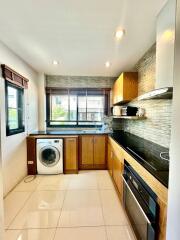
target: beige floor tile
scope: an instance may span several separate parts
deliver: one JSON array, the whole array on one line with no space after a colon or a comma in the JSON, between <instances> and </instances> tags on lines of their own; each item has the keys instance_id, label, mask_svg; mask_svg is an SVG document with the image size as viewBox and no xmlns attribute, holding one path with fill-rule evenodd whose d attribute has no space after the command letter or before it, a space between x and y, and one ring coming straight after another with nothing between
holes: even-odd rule
<instances>
[{"instance_id":1,"label":"beige floor tile","mask_svg":"<svg viewBox=\"0 0 180 240\"><path fill-rule=\"evenodd\" d=\"M103 214L106 226L107 225L128 225L128 222L126 216L116 193L115 190L100 190L101 202L102 202Z\"/></svg>"},{"instance_id":2,"label":"beige floor tile","mask_svg":"<svg viewBox=\"0 0 180 240\"><path fill-rule=\"evenodd\" d=\"M129 226L109 226L111 227L106 227L107 234L108 238L108 240L134 240L136 239L133 232Z\"/></svg>"},{"instance_id":3,"label":"beige floor tile","mask_svg":"<svg viewBox=\"0 0 180 240\"><path fill-rule=\"evenodd\" d=\"M15 187L14 191L31 191L29 192L35 191L41 180L41 176L37 175L35 179L30 182L26 183L25 184L24 180Z\"/></svg>"},{"instance_id":4,"label":"beige floor tile","mask_svg":"<svg viewBox=\"0 0 180 240\"><path fill-rule=\"evenodd\" d=\"M42 176L41 182L40 183L37 188L37 190L66 190L68 186L70 179L70 178L65 175L49 175L47 176Z\"/></svg>"},{"instance_id":5,"label":"beige floor tile","mask_svg":"<svg viewBox=\"0 0 180 240\"><path fill-rule=\"evenodd\" d=\"M96 170L96 175L104 175L109 176L109 174L108 170Z\"/></svg>"},{"instance_id":6,"label":"beige floor tile","mask_svg":"<svg viewBox=\"0 0 180 240\"><path fill-rule=\"evenodd\" d=\"M78 174L79 175L85 175L83 176L88 175L88 176L91 175L96 175L97 173L97 171L95 170L80 170Z\"/></svg>"},{"instance_id":7,"label":"beige floor tile","mask_svg":"<svg viewBox=\"0 0 180 240\"><path fill-rule=\"evenodd\" d=\"M61 228L57 229L56 235L54 240L90 240L105 240L107 239L106 236L105 228L103 227L82 227L80 228Z\"/></svg>"},{"instance_id":8,"label":"beige floor tile","mask_svg":"<svg viewBox=\"0 0 180 240\"><path fill-rule=\"evenodd\" d=\"M90 175L84 174L80 174L70 179L69 185L68 188L69 190L76 189L98 189L98 185L96 175L94 174L88 174Z\"/></svg>"},{"instance_id":9,"label":"beige floor tile","mask_svg":"<svg viewBox=\"0 0 180 240\"><path fill-rule=\"evenodd\" d=\"M98 188L103 190L104 189L114 189L114 186L112 181L109 175L110 174L104 173L102 174L98 174L97 177L98 184Z\"/></svg>"},{"instance_id":10,"label":"beige floor tile","mask_svg":"<svg viewBox=\"0 0 180 240\"><path fill-rule=\"evenodd\" d=\"M61 214L59 224L59 226L67 227L80 226L99 226L104 225L102 210L99 194L97 190L69 190L66 195Z\"/></svg>"},{"instance_id":11,"label":"beige floor tile","mask_svg":"<svg viewBox=\"0 0 180 240\"><path fill-rule=\"evenodd\" d=\"M9 230L5 232L5 235L4 240L53 240L55 232L55 229L29 229L24 230Z\"/></svg>"},{"instance_id":12,"label":"beige floor tile","mask_svg":"<svg viewBox=\"0 0 180 240\"><path fill-rule=\"evenodd\" d=\"M89 175L87 176L92 175L109 175L108 171L106 170L81 170L80 172L79 170L79 175Z\"/></svg>"},{"instance_id":13,"label":"beige floor tile","mask_svg":"<svg viewBox=\"0 0 180 240\"><path fill-rule=\"evenodd\" d=\"M10 226L9 229L14 229L33 228L41 228L56 227L57 225L61 210L65 194L64 191L36 191L38 192L34 192L23 208L16 217Z\"/></svg>"},{"instance_id":14,"label":"beige floor tile","mask_svg":"<svg viewBox=\"0 0 180 240\"><path fill-rule=\"evenodd\" d=\"M8 195L4 200L4 224L5 228L9 228L8 227L17 214L21 209L24 205L28 198L30 197L31 193L32 192L18 192L12 191L14 192L10 192Z\"/></svg>"}]
</instances>

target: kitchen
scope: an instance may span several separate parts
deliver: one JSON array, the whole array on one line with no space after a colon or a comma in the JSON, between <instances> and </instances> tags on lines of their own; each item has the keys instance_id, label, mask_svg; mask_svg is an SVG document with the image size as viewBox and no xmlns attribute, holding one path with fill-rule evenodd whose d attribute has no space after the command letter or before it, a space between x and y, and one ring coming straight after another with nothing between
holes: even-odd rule
<instances>
[{"instance_id":1,"label":"kitchen","mask_svg":"<svg viewBox=\"0 0 180 240\"><path fill-rule=\"evenodd\" d=\"M1 139L0 148L1 200L0 209L1 239L45 239L49 240L58 239L129 239L178 239L180 232L178 224L179 208L178 200L179 192L178 172L179 168L178 158L179 150L178 142L179 136L178 112L179 70L179 2L174 0L145 2L115 1L106 4L92 2L87 5L80 0L75 4L71 1L59 3L55 0L51 3L41 1L37 4L31 0L27 5L21 0L16 11L14 11L15 5L9 1L1 4L0 62L2 74L0 80L0 135ZM140 9L139 15L133 12L136 6ZM4 15L8 13L10 17L6 19ZM95 13L96 8L99 14Z\"/></svg>"}]
</instances>

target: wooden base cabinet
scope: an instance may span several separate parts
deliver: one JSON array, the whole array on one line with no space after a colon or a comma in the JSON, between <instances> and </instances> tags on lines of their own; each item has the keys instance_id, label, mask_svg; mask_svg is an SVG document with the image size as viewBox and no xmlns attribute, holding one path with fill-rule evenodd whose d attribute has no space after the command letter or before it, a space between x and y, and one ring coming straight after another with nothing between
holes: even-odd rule
<instances>
[{"instance_id":1,"label":"wooden base cabinet","mask_svg":"<svg viewBox=\"0 0 180 240\"><path fill-rule=\"evenodd\" d=\"M110 143L108 141L108 153L107 164L107 168L111 177L112 177L113 173L113 153L112 148Z\"/></svg>"},{"instance_id":2,"label":"wooden base cabinet","mask_svg":"<svg viewBox=\"0 0 180 240\"><path fill-rule=\"evenodd\" d=\"M81 148L81 155L80 168L83 169L83 168L88 169L93 168L94 160L94 137L90 135L86 135L88 136L82 136L80 140Z\"/></svg>"},{"instance_id":3,"label":"wooden base cabinet","mask_svg":"<svg viewBox=\"0 0 180 240\"><path fill-rule=\"evenodd\" d=\"M37 169L36 152L36 139L33 137L27 137L26 142L27 140L27 169L28 175L36 175L37 173Z\"/></svg>"},{"instance_id":4,"label":"wooden base cabinet","mask_svg":"<svg viewBox=\"0 0 180 240\"><path fill-rule=\"evenodd\" d=\"M118 150L113 144L109 137L108 142L108 154L107 167L110 174L116 186L119 193L119 195L122 202L123 199L123 181L122 176L124 169L124 156L122 151L118 148Z\"/></svg>"},{"instance_id":5,"label":"wooden base cabinet","mask_svg":"<svg viewBox=\"0 0 180 240\"><path fill-rule=\"evenodd\" d=\"M78 173L78 137L69 137L64 139L64 173Z\"/></svg>"},{"instance_id":6,"label":"wooden base cabinet","mask_svg":"<svg viewBox=\"0 0 180 240\"><path fill-rule=\"evenodd\" d=\"M114 154L113 155L113 179L116 185L120 195L120 199L122 203L123 199L123 178L122 180L123 168L124 168L122 159L121 159Z\"/></svg>"},{"instance_id":7,"label":"wooden base cabinet","mask_svg":"<svg viewBox=\"0 0 180 240\"><path fill-rule=\"evenodd\" d=\"M80 163L79 165L80 169L106 169L106 144L107 136L105 135L85 135L80 137Z\"/></svg>"}]
</instances>

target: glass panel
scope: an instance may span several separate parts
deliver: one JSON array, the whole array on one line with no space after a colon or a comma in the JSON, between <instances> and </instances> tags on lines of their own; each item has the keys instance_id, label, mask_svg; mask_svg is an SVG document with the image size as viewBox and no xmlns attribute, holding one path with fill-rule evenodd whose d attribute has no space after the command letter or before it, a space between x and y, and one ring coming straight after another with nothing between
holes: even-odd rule
<instances>
[{"instance_id":1,"label":"glass panel","mask_svg":"<svg viewBox=\"0 0 180 240\"><path fill-rule=\"evenodd\" d=\"M51 95L51 118L52 122L50 124L55 126L56 125L76 125L77 123L77 113L78 115L78 121L84 121L84 122L78 124L81 125L92 125L97 124L94 122L98 122L101 124L104 114L104 100L105 100L104 96L100 95L99 96L95 95L87 96L83 95L79 95L79 93L71 91L69 95ZM73 122L68 122L68 121L72 121ZM78 114L77 112L78 109Z\"/></svg>"},{"instance_id":2,"label":"glass panel","mask_svg":"<svg viewBox=\"0 0 180 240\"><path fill-rule=\"evenodd\" d=\"M59 120L61 121L66 120L67 122L68 118L68 95L52 95L51 98L51 107L52 105L51 114L51 120L57 121Z\"/></svg>"},{"instance_id":3,"label":"glass panel","mask_svg":"<svg viewBox=\"0 0 180 240\"><path fill-rule=\"evenodd\" d=\"M103 113L97 113L93 112L95 113L87 113L87 120L90 121L102 121L103 115Z\"/></svg>"},{"instance_id":4,"label":"glass panel","mask_svg":"<svg viewBox=\"0 0 180 240\"><path fill-rule=\"evenodd\" d=\"M17 108L18 103L17 98L17 89L16 89L12 87L8 86L8 107L11 108Z\"/></svg>"},{"instance_id":5,"label":"glass panel","mask_svg":"<svg viewBox=\"0 0 180 240\"><path fill-rule=\"evenodd\" d=\"M18 98L17 89L16 89L12 87L8 86L7 90L8 92L8 122L9 128L10 130L15 129L19 128L18 127Z\"/></svg>"},{"instance_id":6,"label":"glass panel","mask_svg":"<svg viewBox=\"0 0 180 240\"><path fill-rule=\"evenodd\" d=\"M88 125L86 126L91 125L101 126L102 124L102 122L94 122L90 121L92 122L78 122L78 125Z\"/></svg>"},{"instance_id":7,"label":"glass panel","mask_svg":"<svg viewBox=\"0 0 180 240\"><path fill-rule=\"evenodd\" d=\"M81 121L86 121L86 96L78 96L78 120Z\"/></svg>"},{"instance_id":8,"label":"glass panel","mask_svg":"<svg viewBox=\"0 0 180 240\"><path fill-rule=\"evenodd\" d=\"M9 128L10 130L15 129L19 128L18 127L18 111L17 109L9 108L8 109L8 122Z\"/></svg>"},{"instance_id":9,"label":"glass panel","mask_svg":"<svg viewBox=\"0 0 180 240\"><path fill-rule=\"evenodd\" d=\"M75 120L76 122L77 118L77 96L75 95L71 95L70 98L70 119L71 121Z\"/></svg>"},{"instance_id":10,"label":"glass panel","mask_svg":"<svg viewBox=\"0 0 180 240\"><path fill-rule=\"evenodd\" d=\"M87 99L87 120L90 121L102 121L102 120L104 113L104 96L88 96Z\"/></svg>"}]
</instances>

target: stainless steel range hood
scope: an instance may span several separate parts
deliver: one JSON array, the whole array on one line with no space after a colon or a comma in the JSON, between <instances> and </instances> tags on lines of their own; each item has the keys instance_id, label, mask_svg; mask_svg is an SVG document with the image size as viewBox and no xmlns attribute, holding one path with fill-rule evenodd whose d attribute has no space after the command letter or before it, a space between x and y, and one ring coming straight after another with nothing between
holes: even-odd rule
<instances>
[{"instance_id":1,"label":"stainless steel range hood","mask_svg":"<svg viewBox=\"0 0 180 240\"><path fill-rule=\"evenodd\" d=\"M166 87L164 88L156 89L147 93L144 94L138 97L138 100L143 100L158 99L172 99L173 95L173 87Z\"/></svg>"},{"instance_id":2,"label":"stainless steel range hood","mask_svg":"<svg viewBox=\"0 0 180 240\"><path fill-rule=\"evenodd\" d=\"M157 17L156 30L156 65L155 90L146 93L138 97L138 100L159 99L172 99L173 95L173 84L174 62L174 41L175 21L175 17L176 1L174 0L170 0L172 1L167 1L166 5L164 7L160 12ZM167 33L170 37L167 37Z\"/></svg>"}]
</instances>

